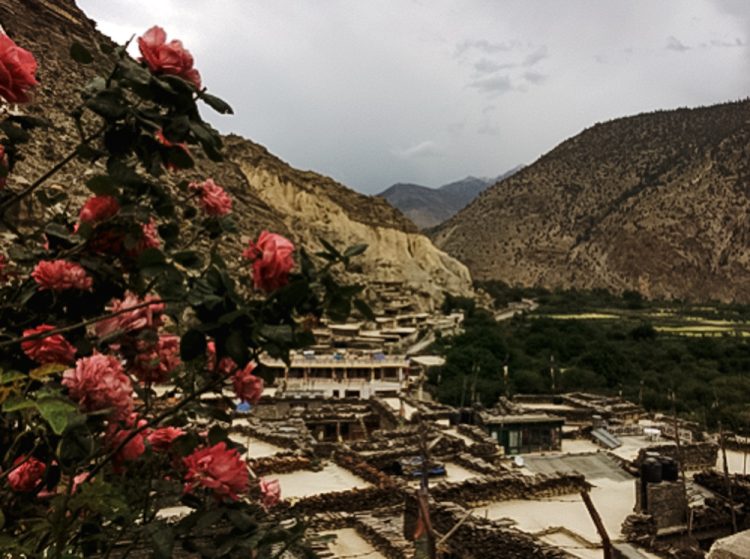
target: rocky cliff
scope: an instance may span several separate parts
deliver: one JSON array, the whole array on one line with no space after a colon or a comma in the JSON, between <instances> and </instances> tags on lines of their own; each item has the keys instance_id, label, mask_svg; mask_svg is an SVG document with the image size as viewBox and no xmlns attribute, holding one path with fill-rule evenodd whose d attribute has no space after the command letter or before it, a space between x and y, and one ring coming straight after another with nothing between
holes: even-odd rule
<instances>
[{"instance_id":1,"label":"rocky cliff","mask_svg":"<svg viewBox=\"0 0 750 559\"><path fill-rule=\"evenodd\" d=\"M467 264L477 279L500 279L512 284L586 288L635 289L650 297L750 302L750 100L707 107L656 112L597 124L558 146L533 164L482 193L473 203L432 233L437 245Z\"/></svg>"},{"instance_id":2,"label":"rocky cliff","mask_svg":"<svg viewBox=\"0 0 750 559\"><path fill-rule=\"evenodd\" d=\"M235 200L234 215L241 232L230 249L238 255L241 244L266 228L289 236L296 242L315 251L321 237L336 244L367 243L371 248L357 260L359 268L356 278L366 282L386 280L403 283L405 289L422 294L416 299L423 308L437 305L444 291L467 295L471 292L471 280L466 267L439 250L406 219L383 200L359 194L319 174L294 169L254 142L230 135L226 140L226 161L220 164L201 159L194 171L185 175L189 179L210 175L230 191ZM54 127L40 133L24 148L26 158L18 165L9 181L9 189L20 188L41 174L74 146L78 136L69 112L79 102L78 90L99 70L108 67L109 62L104 55L97 55L93 66L79 66L70 59L69 46L75 39L96 52L100 43L111 43L71 0L0 0L0 26L19 44L33 53L39 61L39 86L32 104L24 107L24 111L43 116L52 121ZM56 176L50 187L78 189L84 169L74 163Z\"/></svg>"}]
</instances>

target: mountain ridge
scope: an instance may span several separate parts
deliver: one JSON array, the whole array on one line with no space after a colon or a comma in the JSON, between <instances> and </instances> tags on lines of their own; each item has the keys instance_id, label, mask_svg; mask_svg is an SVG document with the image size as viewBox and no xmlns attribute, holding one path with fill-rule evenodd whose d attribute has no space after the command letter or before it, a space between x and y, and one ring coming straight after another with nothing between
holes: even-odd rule
<instances>
[{"instance_id":1,"label":"mountain ridge","mask_svg":"<svg viewBox=\"0 0 750 559\"><path fill-rule=\"evenodd\" d=\"M480 177L468 176L462 179L434 188L412 183L395 183L377 195L399 210L414 223L422 231L436 226L450 218L467 205L483 191L490 186L513 174L524 166L520 165L496 177Z\"/></svg>"},{"instance_id":2,"label":"mountain ridge","mask_svg":"<svg viewBox=\"0 0 750 559\"><path fill-rule=\"evenodd\" d=\"M556 288L604 288L616 291L632 289L650 297L750 302L750 138L750 103L748 99L705 107L650 112L596 124L563 142L517 174L484 191L471 204L430 233L436 244L469 266L476 279L499 279L511 284Z\"/></svg>"}]
</instances>

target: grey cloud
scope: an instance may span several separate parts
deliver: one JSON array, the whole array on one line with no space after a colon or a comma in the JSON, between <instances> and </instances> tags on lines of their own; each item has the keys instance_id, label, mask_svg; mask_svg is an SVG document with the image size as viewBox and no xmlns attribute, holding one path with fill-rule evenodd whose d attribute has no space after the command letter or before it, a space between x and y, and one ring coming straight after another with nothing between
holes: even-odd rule
<instances>
[{"instance_id":1,"label":"grey cloud","mask_svg":"<svg viewBox=\"0 0 750 559\"><path fill-rule=\"evenodd\" d=\"M499 75L497 76L492 76L475 80L468 85L473 88L477 89L485 93L496 94L502 94L510 91L514 88L508 75Z\"/></svg>"},{"instance_id":2,"label":"grey cloud","mask_svg":"<svg viewBox=\"0 0 750 559\"><path fill-rule=\"evenodd\" d=\"M712 47L727 48L732 48L743 47L747 44L738 37L733 41L710 40L710 44Z\"/></svg>"},{"instance_id":3,"label":"grey cloud","mask_svg":"<svg viewBox=\"0 0 750 559\"><path fill-rule=\"evenodd\" d=\"M542 60L548 57L548 49L546 45L542 45L536 49L536 50L525 57L522 64L527 67L533 66Z\"/></svg>"},{"instance_id":4,"label":"grey cloud","mask_svg":"<svg viewBox=\"0 0 750 559\"><path fill-rule=\"evenodd\" d=\"M476 63L474 65L475 70L479 73L493 73L505 69L513 68L517 64L509 63L499 63L486 58L482 58Z\"/></svg>"},{"instance_id":5,"label":"grey cloud","mask_svg":"<svg viewBox=\"0 0 750 559\"><path fill-rule=\"evenodd\" d=\"M548 76L546 74L542 74L537 72L530 71L523 74L524 79L530 83L536 85L540 84L547 80Z\"/></svg>"},{"instance_id":6,"label":"grey cloud","mask_svg":"<svg viewBox=\"0 0 750 559\"><path fill-rule=\"evenodd\" d=\"M690 50L691 48L683 43L674 36L669 36L667 40L667 44L665 48L668 50L671 50L679 52L684 52Z\"/></svg>"},{"instance_id":7,"label":"grey cloud","mask_svg":"<svg viewBox=\"0 0 750 559\"><path fill-rule=\"evenodd\" d=\"M488 122L484 122L478 127L477 131L479 134L491 136L497 136L500 134L501 130L499 126L495 124Z\"/></svg>"},{"instance_id":8,"label":"grey cloud","mask_svg":"<svg viewBox=\"0 0 750 559\"><path fill-rule=\"evenodd\" d=\"M460 56L466 52L473 49L478 50L487 54L495 54L501 52L509 52L521 45L518 41L500 42L492 42L482 39L480 40L467 40L458 44L456 48L456 54Z\"/></svg>"}]
</instances>

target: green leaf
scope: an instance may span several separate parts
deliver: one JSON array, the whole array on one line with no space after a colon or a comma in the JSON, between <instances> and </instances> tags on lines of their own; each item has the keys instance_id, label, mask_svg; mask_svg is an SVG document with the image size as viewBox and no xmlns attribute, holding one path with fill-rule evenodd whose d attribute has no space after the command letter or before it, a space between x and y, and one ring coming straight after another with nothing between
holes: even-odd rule
<instances>
[{"instance_id":1,"label":"green leaf","mask_svg":"<svg viewBox=\"0 0 750 559\"><path fill-rule=\"evenodd\" d=\"M26 399L19 396L12 396L5 401L2 406L2 411L8 413L36 407L36 402L32 400Z\"/></svg>"},{"instance_id":2,"label":"green leaf","mask_svg":"<svg viewBox=\"0 0 750 559\"><path fill-rule=\"evenodd\" d=\"M85 461L90 457L94 450L94 440L92 435L88 428L85 424L79 424L67 429L64 433L62 438L58 444L57 453L61 465L65 468L73 468L78 464Z\"/></svg>"},{"instance_id":3,"label":"green leaf","mask_svg":"<svg viewBox=\"0 0 750 559\"><path fill-rule=\"evenodd\" d=\"M141 253L138 257L137 262L138 267L142 269L143 268L151 267L166 264L165 256L161 250L154 248L148 248Z\"/></svg>"},{"instance_id":4,"label":"green leaf","mask_svg":"<svg viewBox=\"0 0 750 559\"><path fill-rule=\"evenodd\" d=\"M25 380L28 378L27 375L17 371L4 371L0 370L0 384L9 384L21 380Z\"/></svg>"},{"instance_id":5,"label":"green leaf","mask_svg":"<svg viewBox=\"0 0 750 559\"><path fill-rule=\"evenodd\" d=\"M93 57L86 47L76 41L72 43L70 50L70 55L73 60L81 64L89 64L93 61Z\"/></svg>"},{"instance_id":6,"label":"green leaf","mask_svg":"<svg viewBox=\"0 0 750 559\"><path fill-rule=\"evenodd\" d=\"M95 113L109 120L116 120L125 115L127 108L126 103L122 96L122 93L118 90L108 89L100 92L97 95L86 101L85 105Z\"/></svg>"},{"instance_id":7,"label":"green leaf","mask_svg":"<svg viewBox=\"0 0 750 559\"><path fill-rule=\"evenodd\" d=\"M203 258L198 251L190 250L176 252L172 257L174 261L187 268L200 268L203 264Z\"/></svg>"},{"instance_id":8,"label":"green leaf","mask_svg":"<svg viewBox=\"0 0 750 559\"><path fill-rule=\"evenodd\" d=\"M41 415L49 424L56 435L61 435L67 426L76 408L73 404L64 400L55 398L45 398L37 401L37 407Z\"/></svg>"},{"instance_id":9,"label":"green leaf","mask_svg":"<svg viewBox=\"0 0 750 559\"><path fill-rule=\"evenodd\" d=\"M196 330L192 329L186 332L181 338L180 345L180 356L183 361L189 361L206 354L207 343L205 334Z\"/></svg>"},{"instance_id":10,"label":"green leaf","mask_svg":"<svg viewBox=\"0 0 750 559\"><path fill-rule=\"evenodd\" d=\"M175 537L174 528L163 522L154 522L145 527L152 545L153 559L169 559L173 556L173 552Z\"/></svg>"},{"instance_id":11,"label":"green leaf","mask_svg":"<svg viewBox=\"0 0 750 559\"><path fill-rule=\"evenodd\" d=\"M208 437L209 445L213 446L221 442L229 442L227 430L219 425L214 425L209 429Z\"/></svg>"},{"instance_id":12,"label":"green leaf","mask_svg":"<svg viewBox=\"0 0 750 559\"><path fill-rule=\"evenodd\" d=\"M329 242L322 238L319 238L319 240L329 254L336 257L337 258L341 258L341 253Z\"/></svg>"},{"instance_id":13,"label":"green leaf","mask_svg":"<svg viewBox=\"0 0 750 559\"><path fill-rule=\"evenodd\" d=\"M106 195L117 196L119 192L114 182L110 176L106 175L97 175L85 181L87 188L97 195Z\"/></svg>"},{"instance_id":14,"label":"green leaf","mask_svg":"<svg viewBox=\"0 0 750 559\"><path fill-rule=\"evenodd\" d=\"M225 352L238 364L243 364L247 362L249 354L248 346L245 342L241 332L237 330L233 330L226 339L225 344Z\"/></svg>"},{"instance_id":15,"label":"green leaf","mask_svg":"<svg viewBox=\"0 0 750 559\"><path fill-rule=\"evenodd\" d=\"M350 258L359 255L363 253L367 250L368 246L367 244L357 244L347 248L344 253L344 258Z\"/></svg>"},{"instance_id":16,"label":"green leaf","mask_svg":"<svg viewBox=\"0 0 750 559\"><path fill-rule=\"evenodd\" d=\"M216 111L222 114L234 114L232 109L230 105L218 97L213 95L203 92L198 95L204 102Z\"/></svg>"},{"instance_id":17,"label":"green leaf","mask_svg":"<svg viewBox=\"0 0 750 559\"><path fill-rule=\"evenodd\" d=\"M57 238L69 242L73 242L75 241L72 236L72 233L63 225L58 223L50 222L45 228L45 234L49 236Z\"/></svg>"}]
</instances>

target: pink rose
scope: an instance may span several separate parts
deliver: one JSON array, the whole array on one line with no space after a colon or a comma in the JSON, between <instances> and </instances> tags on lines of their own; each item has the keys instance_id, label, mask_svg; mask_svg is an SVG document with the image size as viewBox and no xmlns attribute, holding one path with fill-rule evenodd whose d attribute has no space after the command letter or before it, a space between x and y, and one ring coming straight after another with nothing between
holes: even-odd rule
<instances>
[{"instance_id":1,"label":"pink rose","mask_svg":"<svg viewBox=\"0 0 750 559\"><path fill-rule=\"evenodd\" d=\"M161 241L158 235L158 229L157 224L152 217L148 223L142 224L141 229L141 236L138 240L133 248L127 251L127 253L130 257L135 258L139 256L144 251L149 248L159 248L161 245Z\"/></svg>"},{"instance_id":2,"label":"pink rose","mask_svg":"<svg viewBox=\"0 0 750 559\"><path fill-rule=\"evenodd\" d=\"M54 260L50 261L40 261L36 266L31 275L38 285L40 290L64 291L70 289L87 290L91 290L93 284L93 280L79 264L63 260Z\"/></svg>"},{"instance_id":3,"label":"pink rose","mask_svg":"<svg viewBox=\"0 0 750 559\"><path fill-rule=\"evenodd\" d=\"M20 492L30 492L37 488L41 482L46 470L46 465L38 459L31 457L21 456L14 461L14 467L7 477L9 485L13 491Z\"/></svg>"},{"instance_id":4,"label":"pink rose","mask_svg":"<svg viewBox=\"0 0 750 559\"><path fill-rule=\"evenodd\" d=\"M120 362L116 357L95 352L92 356L79 359L74 369L69 369L64 372L62 384L67 387L71 398L77 402L83 411L90 412L111 408L113 419L123 419L128 417L133 407L133 391L130 379L123 371Z\"/></svg>"},{"instance_id":5,"label":"pink rose","mask_svg":"<svg viewBox=\"0 0 750 559\"><path fill-rule=\"evenodd\" d=\"M38 83L35 76L37 69L37 63L33 55L28 51L16 45L14 41L4 34L0 32L0 96L10 103L24 103L29 101L28 91Z\"/></svg>"},{"instance_id":6,"label":"pink rose","mask_svg":"<svg viewBox=\"0 0 750 559\"><path fill-rule=\"evenodd\" d=\"M166 306L162 303L156 302L149 305L140 307L97 322L95 330L99 338L107 338L117 335L122 335L147 328L156 330L162 323L161 314ZM128 290L122 300L114 300L105 308L109 313L113 313L128 309L150 301L158 301L158 297L147 295L143 300Z\"/></svg>"},{"instance_id":7,"label":"pink rose","mask_svg":"<svg viewBox=\"0 0 750 559\"><path fill-rule=\"evenodd\" d=\"M257 243L250 242L248 247L243 251L242 256L247 259L252 261L253 273L253 279L255 287L267 292L273 291L287 284L289 273L294 266L294 261L292 257L294 246L292 242L280 235L274 234L264 230L260 234Z\"/></svg>"},{"instance_id":8,"label":"pink rose","mask_svg":"<svg viewBox=\"0 0 750 559\"><path fill-rule=\"evenodd\" d=\"M119 449L113 457L113 462L114 468L117 473L122 473L124 463L136 460L146 452L145 441L148 435L148 429L138 432ZM132 414L128 422L130 428L124 429L120 428L115 425L111 425L107 434L107 444L113 450L117 449L136 429L144 426L147 422L141 419L136 421Z\"/></svg>"},{"instance_id":9,"label":"pink rose","mask_svg":"<svg viewBox=\"0 0 750 559\"><path fill-rule=\"evenodd\" d=\"M226 498L237 500L239 495L248 491L249 481L247 464L243 461L236 449L228 449L223 441L213 446L197 450L182 460L187 469L184 490L188 493L193 491L196 487L201 486L211 490L217 499Z\"/></svg>"},{"instance_id":10,"label":"pink rose","mask_svg":"<svg viewBox=\"0 0 750 559\"><path fill-rule=\"evenodd\" d=\"M178 336L170 335L160 335L159 339L154 345L139 339L136 345L137 353L133 363L133 372L142 382L161 383L167 380L171 371L181 364L179 356L179 348L180 340Z\"/></svg>"},{"instance_id":11,"label":"pink rose","mask_svg":"<svg viewBox=\"0 0 750 559\"><path fill-rule=\"evenodd\" d=\"M267 480L264 478L260 478L259 483L262 497L261 501L264 508L268 509L274 506L279 502L281 495L281 490L279 481L275 479L271 480Z\"/></svg>"},{"instance_id":12,"label":"pink rose","mask_svg":"<svg viewBox=\"0 0 750 559\"><path fill-rule=\"evenodd\" d=\"M74 361L76 350L60 333L41 338L27 340L21 343L22 350L31 359L40 364L55 363L60 363L69 364ZM54 326L46 324L42 324L32 329L23 330L23 336L25 337L54 330Z\"/></svg>"},{"instance_id":13,"label":"pink rose","mask_svg":"<svg viewBox=\"0 0 750 559\"><path fill-rule=\"evenodd\" d=\"M264 383L263 379L252 374L252 372L256 367L255 362L249 362L245 368L234 373L232 378L232 382L235 393L240 400L256 404L260 399L263 393Z\"/></svg>"},{"instance_id":14,"label":"pink rose","mask_svg":"<svg viewBox=\"0 0 750 559\"><path fill-rule=\"evenodd\" d=\"M142 58L153 73L160 74L176 75L194 84L196 88L201 89L201 80L199 72L193 68L194 61L192 55L183 46L180 40L173 40L166 44L166 32L160 26L154 26L144 33L145 34L137 39Z\"/></svg>"},{"instance_id":15,"label":"pink rose","mask_svg":"<svg viewBox=\"0 0 750 559\"><path fill-rule=\"evenodd\" d=\"M184 435L186 433L181 429L176 427L169 426L156 429L146 437L152 448L157 452L163 452L169 449L174 440Z\"/></svg>"},{"instance_id":16,"label":"pink rose","mask_svg":"<svg viewBox=\"0 0 750 559\"><path fill-rule=\"evenodd\" d=\"M207 369L210 373L215 371L228 376L235 372L238 368L238 366L234 360L230 357L226 356L221 359L217 366L216 359L216 351L215 342L212 340L207 342Z\"/></svg>"},{"instance_id":17,"label":"pink rose","mask_svg":"<svg viewBox=\"0 0 750 559\"><path fill-rule=\"evenodd\" d=\"M118 213L120 208L118 200L115 197L107 195L99 195L91 197L86 201L79 214L79 221L82 223L96 224L111 218Z\"/></svg>"},{"instance_id":18,"label":"pink rose","mask_svg":"<svg viewBox=\"0 0 750 559\"><path fill-rule=\"evenodd\" d=\"M195 182L190 183L189 188L194 191L198 192L201 207L206 214L210 216L222 216L231 212L232 206L232 199L221 186L217 185L210 177L201 183Z\"/></svg>"}]
</instances>

